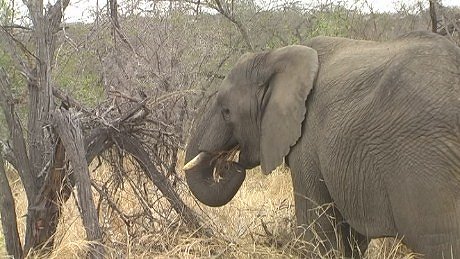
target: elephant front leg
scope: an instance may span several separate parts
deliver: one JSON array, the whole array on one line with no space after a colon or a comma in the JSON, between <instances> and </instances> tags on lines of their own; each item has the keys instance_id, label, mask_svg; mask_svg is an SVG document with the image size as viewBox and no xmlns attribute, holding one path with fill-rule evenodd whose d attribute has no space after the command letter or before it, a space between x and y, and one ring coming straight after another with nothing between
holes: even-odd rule
<instances>
[{"instance_id":1,"label":"elephant front leg","mask_svg":"<svg viewBox=\"0 0 460 259\"><path fill-rule=\"evenodd\" d=\"M343 219L340 213L335 207L324 182L314 170L303 173L296 173L295 169L291 168L293 184L296 216L298 226L296 234L308 243L311 244L308 256L313 257L324 257L324 256L360 258L366 249L368 242L366 238L353 230Z\"/></svg>"},{"instance_id":2,"label":"elephant front leg","mask_svg":"<svg viewBox=\"0 0 460 259\"><path fill-rule=\"evenodd\" d=\"M336 234L337 234L335 226L337 225L335 214L335 210L331 199L324 184L318 179L306 179L313 178L306 175L300 175L292 172L293 187L294 191L295 210L297 225L296 234L304 240L313 245L309 247L311 255L324 256L338 249Z\"/></svg>"},{"instance_id":3,"label":"elephant front leg","mask_svg":"<svg viewBox=\"0 0 460 259\"><path fill-rule=\"evenodd\" d=\"M339 225L338 227L340 235L343 241L343 253L346 258L360 258L364 256L365 251L366 251L371 240L367 237L359 233L352 228L348 223L344 222L344 223Z\"/></svg>"}]
</instances>

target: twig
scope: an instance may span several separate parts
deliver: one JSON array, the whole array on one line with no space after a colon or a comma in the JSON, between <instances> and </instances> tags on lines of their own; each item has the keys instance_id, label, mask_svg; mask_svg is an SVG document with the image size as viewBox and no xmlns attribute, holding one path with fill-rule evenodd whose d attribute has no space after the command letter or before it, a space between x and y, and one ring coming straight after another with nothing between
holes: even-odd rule
<instances>
[{"instance_id":1,"label":"twig","mask_svg":"<svg viewBox=\"0 0 460 259\"><path fill-rule=\"evenodd\" d=\"M126 225L126 226L130 227L131 225L131 223L127 215L126 215L120 210L116 204L109 196L109 194L108 194L104 191L93 181L91 181L91 185L99 194L101 196L106 200L108 204L111 209L118 213L121 218Z\"/></svg>"},{"instance_id":2,"label":"twig","mask_svg":"<svg viewBox=\"0 0 460 259\"><path fill-rule=\"evenodd\" d=\"M116 90L109 90L108 93L111 94L112 94L118 97L121 97L128 100L139 103L140 102L144 101L143 100L126 94L120 91Z\"/></svg>"},{"instance_id":3,"label":"twig","mask_svg":"<svg viewBox=\"0 0 460 259\"><path fill-rule=\"evenodd\" d=\"M77 110L81 111L87 114L92 114L92 112L86 108L76 100L68 94L64 92L64 91L54 86L52 88L53 95L57 98L67 103L70 107L74 107L78 109Z\"/></svg>"}]
</instances>

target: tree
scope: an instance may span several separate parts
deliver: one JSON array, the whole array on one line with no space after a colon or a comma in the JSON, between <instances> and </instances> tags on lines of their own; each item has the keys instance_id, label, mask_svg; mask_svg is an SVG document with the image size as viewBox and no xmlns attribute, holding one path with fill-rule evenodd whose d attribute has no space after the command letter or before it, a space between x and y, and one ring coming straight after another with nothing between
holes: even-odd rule
<instances>
[{"instance_id":1,"label":"tree","mask_svg":"<svg viewBox=\"0 0 460 259\"><path fill-rule=\"evenodd\" d=\"M3 228L8 244L8 253L19 258L30 253L51 251L63 204L70 198L72 191L76 186L80 212L91 248L88 253L90 257L99 258L103 256L102 231L99 222L99 209L95 208L92 186L109 205L110 209L118 210L110 200L110 193L97 185L90 179L88 164L105 151L112 148L120 154L130 155L170 204L172 208L189 228L198 229L200 225L197 217L183 202L168 178L161 170L175 170L178 146L176 134L162 132L163 124L167 127L172 123L164 120L183 114L184 104L183 94L170 94L168 83L164 81L167 93L165 97L154 95L149 97L142 94L138 97L130 96L140 89L126 89L134 92L121 91L113 85L123 85L122 81L106 85L106 95L109 99L97 109L90 110L60 88L53 76L54 70L58 65L56 50L57 40L66 28L61 25L64 10L69 4L69 0L58 1L44 8L43 1L23 1L27 7L31 23L30 27L14 24L8 18L0 28L3 49L8 53L15 70L20 72L25 77L27 97L26 122L19 114L18 108L19 104L15 94L15 84L11 79L11 72L4 68L0 68L0 103L8 128L8 140L3 144L4 150L2 156L17 170L27 195L28 204L26 234L23 248L20 243L14 207L14 202L6 175L5 170L0 170L0 179L2 199L0 200ZM113 52L123 55L123 46L128 46L127 51L138 54L123 32L118 20L117 1L109 0L109 15L112 26ZM171 113L161 112L158 117L151 118L155 113L149 111L157 105L171 104ZM148 128L144 128L145 120L159 124L159 134L152 135ZM152 149L145 141L146 139L158 142ZM125 220L127 225L133 225L129 218L118 211ZM33 40L31 45L22 40L30 36ZM145 205L144 210L150 212L150 208ZM111 60L99 55L100 59ZM104 28L97 28L104 34ZM178 108L174 108L179 104L183 104ZM58 100L62 103L56 106ZM3 169L4 163L0 163Z\"/></svg>"},{"instance_id":2,"label":"tree","mask_svg":"<svg viewBox=\"0 0 460 259\"><path fill-rule=\"evenodd\" d=\"M12 24L0 27L0 32L5 42L3 42L16 68L24 74L27 83L28 99L27 126L25 131L20 120L12 91L13 86L7 72L3 67L0 73L0 101L9 131L9 141L3 145L7 150L5 156L9 163L13 165L18 172L24 187L29 205L27 215L27 225L23 251L19 243L13 248L8 247L8 252L20 258L22 254L27 254L34 249L53 246L53 240L60 214L60 203L66 201L70 195L70 186L62 183L68 181L62 169L64 164L65 150L63 143L52 127L52 115L56 109L53 93L53 83L51 77L55 55L57 34L61 29L61 23L63 12L69 4L69 0L58 1L53 5L45 7L43 1L24 0L31 22L30 32L34 48L30 49L18 39L14 29L25 27ZM89 239L97 241L102 237L98 229L96 210L89 210L88 218L96 222L88 233ZM10 195L3 195L2 215L9 211L14 203ZM11 191L6 180L5 170L1 170L2 178L2 189L7 194ZM13 216L1 219L4 225L10 225L9 229L14 228L15 221L11 221ZM17 232L5 232L9 240L11 235L15 237L12 240L18 240ZM98 254L102 253L101 247L94 247ZM86 173L77 172L77 176Z\"/></svg>"}]
</instances>

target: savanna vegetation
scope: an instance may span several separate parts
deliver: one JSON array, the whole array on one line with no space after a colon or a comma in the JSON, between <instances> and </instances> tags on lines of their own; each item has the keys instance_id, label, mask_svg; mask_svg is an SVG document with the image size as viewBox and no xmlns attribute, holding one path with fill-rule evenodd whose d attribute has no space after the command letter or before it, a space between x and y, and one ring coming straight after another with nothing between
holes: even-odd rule
<instances>
[{"instance_id":1,"label":"savanna vegetation","mask_svg":"<svg viewBox=\"0 0 460 259\"><path fill-rule=\"evenodd\" d=\"M282 167L268 177L252 169L235 199L222 208L208 208L200 204L191 196L183 179L183 150L199 106L211 95L232 66L243 53L302 43L315 36L324 35L383 41L414 30L433 30L460 45L460 7L445 7L441 1L394 2L395 12L387 13L377 12L367 0L341 1L318 0L304 1L205 0L201 1L109 0L82 6L78 15L65 11L82 1L0 0L0 208L3 233L0 237L0 256L51 258L91 257L98 258L177 257L264 257L301 257L306 249L314 250L319 248L294 237L295 223L291 182L288 169ZM411 258L415 257L398 239L374 240L365 257L370 258ZM331 251L330 259L341 255Z\"/></svg>"}]
</instances>

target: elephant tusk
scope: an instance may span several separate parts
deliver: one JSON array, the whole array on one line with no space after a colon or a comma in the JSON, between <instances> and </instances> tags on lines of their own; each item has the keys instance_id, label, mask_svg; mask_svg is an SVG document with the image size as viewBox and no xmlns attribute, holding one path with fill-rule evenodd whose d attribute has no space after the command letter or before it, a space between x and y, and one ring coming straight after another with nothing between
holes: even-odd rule
<instances>
[{"instance_id":1,"label":"elephant tusk","mask_svg":"<svg viewBox=\"0 0 460 259\"><path fill-rule=\"evenodd\" d=\"M186 164L183 168L184 171L190 170L203 163L204 161L209 160L210 154L206 152L202 152L200 153Z\"/></svg>"}]
</instances>

